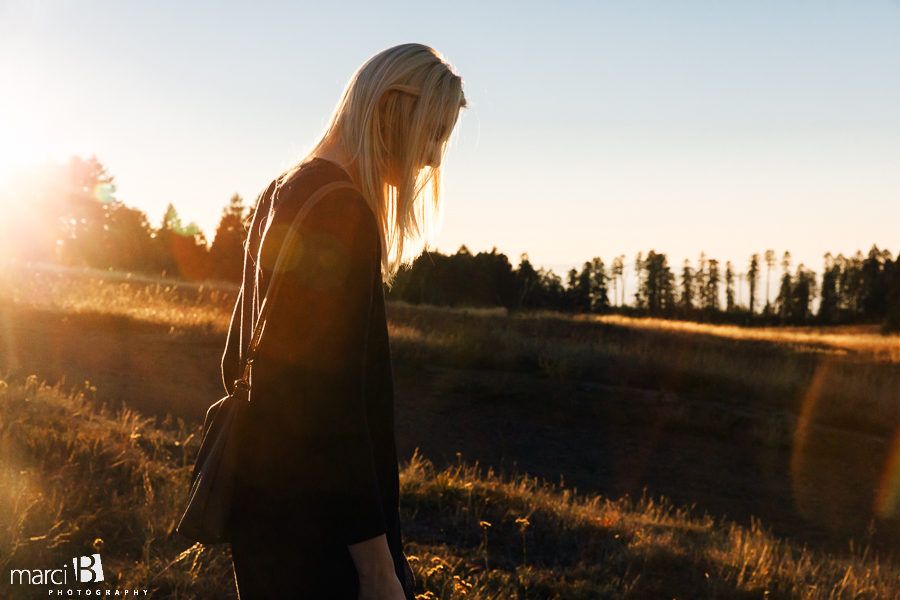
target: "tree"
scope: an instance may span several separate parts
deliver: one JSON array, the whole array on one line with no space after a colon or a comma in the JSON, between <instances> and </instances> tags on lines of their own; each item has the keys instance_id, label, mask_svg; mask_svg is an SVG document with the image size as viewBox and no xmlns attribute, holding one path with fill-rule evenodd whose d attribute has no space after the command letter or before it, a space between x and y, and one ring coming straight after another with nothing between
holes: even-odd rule
<instances>
[{"instance_id":1,"label":"tree","mask_svg":"<svg viewBox=\"0 0 900 600\"><path fill-rule=\"evenodd\" d=\"M830 252L824 255L825 264L822 283L821 300L817 318L821 324L832 324L838 322L839 299L837 286L840 274L840 266L834 259Z\"/></svg>"},{"instance_id":2,"label":"tree","mask_svg":"<svg viewBox=\"0 0 900 600\"><path fill-rule=\"evenodd\" d=\"M752 315L754 312L756 289L759 273L759 254L754 253L751 257L746 277L748 282L749 290L749 311Z\"/></svg>"},{"instance_id":3,"label":"tree","mask_svg":"<svg viewBox=\"0 0 900 600\"><path fill-rule=\"evenodd\" d=\"M217 228L213 242L209 252L211 267L211 277L216 279L241 283L243 276L243 258L247 232L244 225L246 208L240 195L234 194L225 208Z\"/></svg>"},{"instance_id":4,"label":"tree","mask_svg":"<svg viewBox=\"0 0 900 600\"><path fill-rule=\"evenodd\" d=\"M711 258L708 264L708 273L706 283L706 304L705 308L711 312L719 311L719 283L720 277L718 263L717 259Z\"/></svg>"},{"instance_id":5,"label":"tree","mask_svg":"<svg viewBox=\"0 0 900 600\"><path fill-rule=\"evenodd\" d=\"M595 257L590 261L591 269L590 282L591 312L596 312L604 313L609 311L610 305L608 297L607 276L604 263L600 257Z\"/></svg>"},{"instance_id":6,"label":"tree","mask_svg":"<svg viewBox=\"0 0 900 600\"><path fill-rule=\"evenodd\" d=\"M646 306L650 315L658 315L662 314L671 315L675 308L674 277L667 263L667 255L650 250L647 255L646 259L642 261L642 269L646 274L639 288L639 306Z\"/></svg>"},{"instance_id":7,"label":"tree","mask_svg":"<svg viewBox=\"0 0 900 600\"><path fill-rule=\"evenodd\" d=\"M641 291L644 284L642 280L644 265L641 252L637 253L634 264L638 288L634 294L635 302L635 308L640 309L638 310L645 308Z\"/></svg>"},{"instance_id":8,"label":"tree","mask_svg":"<svg viewBox=\"0 0 900 600\"><path fill-rule=\"evenodd\" d=\"M810 308L812 300L816 293L816 280L815 273L809 270L805 269L802 263L797 268L796 280L791 290L790 301L790 322L797 324L806 324L810 321L811 312Z\"/></svg>"},{"instance_id":9,"label":"tree","mask_svg":"<svg viewBox=\"0 0 900 600\"><path fill-rule=\"evenodd\" d=\"M62 226L60 244L60 256L64 263L82 265L100 268L108 268L108 258L104 252L107 209L109 204L115 200L115 190L114 179L94 155L85 160L77 156L71 156L63 169L67 187L61 212L59 216Z\"/></svg>"},{"instance_id":10,"label":"tree","mask_svg":"<svg viewBox=\"0 0 900 600\"><path fill-rule=\"evenodd\" d=\"M156 269L168 276L182 277L193 281L209 277L208 254L205 236L196 224L192 222L187 225L183 225L174 205L169 202L161 226L154 234L154 261Z\"/></svg>"},{"instance_id":11,"label":"tree","mask_svg":"<svg viewBox=\"0 0 900 600\"><path fill-rule=\"evenodd\" d=\"M767 267L766 296L766 300L764 309L764 313L767 315L771 313L770 298L770 276L772 268L775 266L776 260L775 250L767 249L764 256Z\"/></svg>"},{"instance_id":12,"label":"tree","mask_svg":"<svg viewBox=\"0 0 900 600\"><path fill-rule=\"evenodd\" d=\"M883 319L885 315L887 290L888 284L885 264L890 262L891 258L889 251L880 252L876 245L873 245L868 254L867 258L863 261L860 286L861 308L864 318L870 321Z\"/></svg>"},{"instance_id":13,"label":"tree","mask_svg":"<svg viewBox=\"0 0 900 600\"><path fill-rule=\"evenodd\" d=\"M682 274L682 291L680 303L683 309L689 313L693 307L693 295L694 297L693 283L694 275L688 259L685 259L683 263Z\"/></svg>"},{"instance_id":14,"label":"tree","mask_svg":"<svg viewBox=\"0 0 900 600\"><path fill-rule=\"evenodd\" d=\"M540 286L540 276L534 269L529 260L527 253L520 254L520 262L515 272L516 290L517 290L514 308L520 308L537 306L537 298Z\"/></svg>"},{"instance_id":15,"label":"tree","mask_svg":"<svg viewBox=\"0 0 900 600\"><path fill-rule=\"evenodd\" d=\"M614 290L614 300L616 305L620 305L624 304L625 292L624 280L623 276L625 255L620 255L613 258L611 275L612 275ZM619 300L619 292L621 288L621 300ZM621 282L621 287L616 283Z\"/></svg>"},{"instance_id":16,"label":"tree","mask_svg":"<svg viewBox=\"0 0 900 600\"><path fill-rule=\"evenodd\" d=\"M698 267L694 275L694 283L695 289L694 296L697 300L698 307L702 309L707 305L707 284L708 270L707 257L705 252L701 251L698 261Z\"/></svg>"},{"instance_id":17,"label":"tree","mask_svg":"<svg viewBox=\"0 0 900 600\"><path fill-rule=\"evenodd\" d=\"M839 287L842 300L845 304L848 314L854 318L858 317L862 310L862 268L864 259L861 252L858 250L853 256L845 260L845 265L839 283Z\"/></svg>"},{"instance_id":18,"label":"tree","mask_svg":"<svg viewBox=\"0 0 900 600\"><path fill-rule=\"evenodd\" d=\"M590 308L590 263L585 262L580 273L573 268L568 273L568 285L566 293L568 299L567 304L567 308L576 312L588 312Z\"/></svg>"},{"instance_id":19,"label":"tree","mask_svg":"<svg viewBox=\"0 0 900 600\"><path fill-rule=\"evenodd\" d=\"M793 309L791 305L792 293L792 280L790 272L791 256L789 252L785 251L782 260L782 278L779 293L776 299L776 311L782 324L790 322Z\"/></svg>"},{"instance_id":20,"label":"tree","mask_svg":"<svg viewBox=\"0 0 900 600\"><path fill-rule=\"evenodd\" d=\"M546 302L546 306L555 308L559 308L563 304L564 298L564 290L560 276L556 274L551 270L546 270L542 267L538 272L541 278L541 287L544 291Z\"/></svg>"},{"instance_id":21,"label":"tree","mask_svg":"<svg viewBox=\"0 0 900 600\"><path fill-rule=\"evenodd\" d=\"M128 207L116 199L106 207L102 253L102 266L121 270L151 272L153 265L153 250L152 229L145 213L137 209Z\"/></svg>"},{"instance_id":22,"label":"tree","mask_svg":"<svg viewBox=\"0 0 900 600\"><path fill-rule=\"evenodd\" d=\"M725 281L726 283L726 312L732 312L735 307L734 276L733 268L731 261L726 261Z\"/></svg>"}]
</instances>

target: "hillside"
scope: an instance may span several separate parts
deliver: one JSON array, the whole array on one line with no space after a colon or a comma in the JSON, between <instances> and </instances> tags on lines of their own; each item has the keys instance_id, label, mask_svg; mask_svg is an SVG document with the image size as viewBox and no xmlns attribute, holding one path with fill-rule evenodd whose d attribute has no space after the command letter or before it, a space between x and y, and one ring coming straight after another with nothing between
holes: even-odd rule
<instances>
[{"instance_id":1,"label":"hillside","mask_svg":"<svg viewBox=\"0 0 900 600\"><path fill-rule=\"evenodd\" d=\"M862 329L826 331L742 329L608 317L579 318L547 312L507 316L496 311L439 309L391 303L388 307L396 379L398 452L405 467L402 500L409 555L438 557L473 585L470 597L493 598L490 577L518 577L523 563L534 567L527 597L666 597L761 597L764 588L774 597L880 597L900 587L892 564L896 548L898 481L893 449L900 411L900 343ZM142 513L145 479L131 472L118 484L117 506L47 507L32 528L11 529L8 557L83 554L93 542L88 524L76 551L70 537L56 538L69 522L109 513L131 536L115 543L145 554L127 554L129 582L151 577L139 569L170 562L186 548L171 531L197 429L207 405L222 394L217 367L234 290L122 279L107 275L40 272L8 279L0 292L0 376L10 383L6 397L32 398L4 405L4 464L15 465L20 453L32 452L36 481L81 486L70 474L88 469L86 481L106 468L102 452L83 450L78 468L68 465L69 455L7 433L30 421L29 431L68 430L64 423L86 418L91 434L70 433L81 440L141 423L133 461L157 465L160 484L150 484L156 508ZM589 503L605 528L593 529L559 516L576 496ZM160 594L184 597L185 576L202 590L202 568L158 584ZM731 543L744 538L763 549L753 559L778 561L744 568ZM222 569L228 559L212 550L192 549L183 560ZM545 531L528 512L543 497L559 510L545 509ZM517 488L501 501L469 492ZM52 411L14 412L41 402L60 407ZM628 527L612 528L611 514L631 515ZM438 513L424 501L435 494L432 486L448 488L437 494ZM800 560L795 579L781 568ZM483 573L485 533L491 572ZM523 537L515 518L529 518ZM508 581L499 597L515 597ZM595 541L605 531L616 542ZM475 473L474 463L495 475ZM109 451L125 457L125 445ZM2 489L25 489L21 481ZM61 382L50 390L40 381ZM221 597L202 591L195 597Z\"/></svg>"},{"instance_id":2,"label":"hillside","mask_svg":"<svg viewBox=\"0 0 900 600\"><path fill-rule=\"evenodd\" d=\"M463 461L440 471L416 453L401 471L401 510L409 556L419 582L420 598L889 598L897 589L900 571L863 551L839 558L793 546L774 537L757 524L749 529L651 499L611 499L597 495L585 495L529 477L505 478ZM180 420L147 418L127 408L112 412L97 401L92 387L65 391L31 377L22 382L0 383L0 491L0 569L37 569L67 561L73 556L95 552L102 554L107 580L90 588L146 590L152 598L234 598L227 547L192 546L173 532L183 501L192 458L197 448L196 430ZM33 587L3 583L3 598L34 598Z\"/></svg>"}]
</instances>

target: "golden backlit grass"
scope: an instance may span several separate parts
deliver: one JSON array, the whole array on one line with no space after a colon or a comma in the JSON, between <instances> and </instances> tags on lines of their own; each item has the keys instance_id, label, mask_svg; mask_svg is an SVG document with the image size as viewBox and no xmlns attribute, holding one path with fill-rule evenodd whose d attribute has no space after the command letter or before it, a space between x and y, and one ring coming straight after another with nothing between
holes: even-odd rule
<instances>
[{"instance_id":1,"label":"golden backlit grass","mask_svg":"<svg viewBox=\"0 0 900 600\"><path fill-rule=\"evenodd\" d=\"M142 322L167 325L174 329L196 328L202 331L223 331L227 329L236 297L237 286L219 282L195 283L148 277L133 274L61 267L47 264L8 264L0 266L0 302L24 308L54 311L63 314L95 313L129 318Z\"/></svg>"},{"instance_id":2,"label":"golden backlit grass","mask_svg":"<svg viewBox=\"0 0 900 600\"><path fill-rule=\"evenodd\" d=\"M748 328L608 315L568 315L545 310L507 315L503 308L445 308L389 302L387 306L392 349L399 365L438 364L468 368L530 371L565 380L589 380L625 386L700 396L737 405L778 410L798 418L808 411L808 389L815 375L823 378L815 404L815 420L822 424L891 437L900 425L900 335L884 336L875 332L876 326L842 326L826 328ZM234 285L209 283L197 284L136 278L132 275L41 266L7 265L0 269L0 307L47 309L63 314L90 313L165 325L174 330L197 332L201 335L225 335L237 292Z\"/></svg>"},{"instance_id":3,"label":"golden backlit grass","mask_svg":"<svg viewBox=\"0 0 900 600\"><path fill-rule=\"evenodd\" d=\"M900 571L892 558L875 556L866 548L835 556L800 548L772 536L758 524L746 528L650 498L614 500L595 495L587 496L523 475L505 478L462 461L441 471L416 454L401 470L401 510L407 554L419 581L418 599L579 598L639 599L658 598L780 598L829 599L894 598L900 590ZM176 420L159 422L125 409L113 413L97 402L90 384L67 390L30 379L0 383L0 570L53 568L74 556L100 551L109 588L149 589L152 598L235 598L228 548L194 545L172 532L182 509L199 430ZM35 598L35 588L3 584L3 598Z\"/></svg>"},{"instance_id":4,"label":"golden backlit grass","mask_svg":"<svg viewBox=\"0 0 900 600\"><path fill-rule=\"evenodd\" d=\"M393 303L388 307L392 347L400 364L435 363L464 367L539 371L558 379L598 381L617 385L693 395L746 408L774 409L799 418L810 400L807 392L814 377L823 378L814 404L817 423L881 435L892 435L900 422L900 336L881 336L860 328L838 328L833 333L769 329L760 330L614 316L574 316L544 311L506 316L481 315L473 312Z\"/></svg>"},{"instance_id":5,"label":"golden backlit grass","mask_svg":"<svg viewBox=\"0 0 900 600\"><path fill-rule=\"evenodd\" d=\"M880 332L880 325L853 325L790 327L742 327L734 325L720 325L653 318L635 318L618 315L579 315L573 318L577 321L606 323L630 327L716 336L738 340L754 340L769 341L792 345L812 351L829 351L838 354L857 354L876 360L900 362L900 334L885 335Z\"/></svg>"}]
</instances>

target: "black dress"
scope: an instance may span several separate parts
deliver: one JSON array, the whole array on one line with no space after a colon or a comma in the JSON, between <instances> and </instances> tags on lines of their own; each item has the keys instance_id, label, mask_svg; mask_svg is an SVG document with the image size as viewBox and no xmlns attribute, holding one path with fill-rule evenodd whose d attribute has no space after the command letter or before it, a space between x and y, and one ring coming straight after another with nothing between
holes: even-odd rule
<instances>
[{"instance_id":1,"label":"black dress","mask_svg":"<svg viewBox=\"0 0 900 600\"><path fill-rule=\"evenodd\" d=\"M409 599L413 598L414 581L403 553L399 517L399 479L394 427L392 370L381 275L381 248L375 216L357 190L343 189L326 194L301 220L298 243L281 275L283 279L276 296L268 299L268 314L251 375L251 400L244 427L239 431L238 475L231 545L236 582L241 600L257 598L358 598L358 575L347 546L385 533L396 571ZM258 198L245 252L243 285L235 307L222 362L223 384L231 391L286 232L303 203L323 184L350 179L340 165L315 157L278 186L274 180Z\"/></svg>"}]
</instances>

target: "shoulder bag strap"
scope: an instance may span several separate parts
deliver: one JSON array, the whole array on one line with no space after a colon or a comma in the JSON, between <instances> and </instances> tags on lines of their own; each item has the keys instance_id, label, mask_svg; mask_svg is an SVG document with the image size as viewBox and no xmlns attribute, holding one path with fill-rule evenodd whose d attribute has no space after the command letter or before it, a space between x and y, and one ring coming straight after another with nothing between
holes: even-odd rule
<instances>
[{"instance_id":1,"label":"shoulder bag strap","mask_svg":"<svg viewBox=\"0 0 900 600\"><path fill-rule=\"evenodd\" d=\"M272 272L272 278L269 284L258 315L257 320L241 370L241 378L235 381L235 391L240 389L249 390L249 382L250 368L255 358L256 352L265 324L265 319L269 303L278 291L282 279L279 274L284 261L290 254L298 239L299 225L302 220L318 201L331 192L340 189L358 189L348 181L337 181L325 185L316 190L303 205L293 220L286 237L281 247Z\"/></svg>"}]
</instances>

